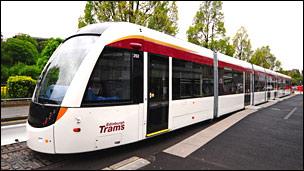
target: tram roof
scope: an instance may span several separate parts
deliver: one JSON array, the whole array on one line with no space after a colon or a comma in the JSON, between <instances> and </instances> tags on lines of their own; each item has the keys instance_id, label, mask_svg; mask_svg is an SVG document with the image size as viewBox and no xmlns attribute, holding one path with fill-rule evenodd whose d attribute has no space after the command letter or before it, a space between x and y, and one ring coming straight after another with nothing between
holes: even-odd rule
<instances>
[{"instance_id":1,"label":"tram roof","mask_svg":"<svg viewBox=\"0 0 304 171\"><path fill-rule=\"evenodd\" d=\"M204 47L200 46L194 44L167 34L135 24L127 22L102 22L104 23L99 23L91 24L79 29L76 33L77 34L101 34L107 29L111 27L119 27L125 29L140 29L144 30L143 35L144 36L159 40L167 43L176 45L180 47L186 48L190 50L194 53L200 55L213 59L213 51ZM291 77L262 67L254 64L228 56L218 52L218 60L223 61L234 65L241 66L246 69L258 71L271 74L290 79Z\"/></svg>"}]
</instances>

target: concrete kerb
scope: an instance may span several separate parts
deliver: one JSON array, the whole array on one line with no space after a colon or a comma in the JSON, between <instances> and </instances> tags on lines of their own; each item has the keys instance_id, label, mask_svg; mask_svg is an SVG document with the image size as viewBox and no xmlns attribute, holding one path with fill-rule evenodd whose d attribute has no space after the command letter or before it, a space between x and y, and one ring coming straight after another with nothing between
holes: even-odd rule
<instances>
[{"instance_id":1,"label":"concrete kerb","mask_svg":"<svg viewBox=\"0 0 304 171\"><path fill-rule=\"evenodd\" d=\"M31 98L15 98L13 99L1 99L1 107L10 107L21 106L25 106L30 104L31 100Z\"/></svg>"},{"instance_id":2,"label":"concrete kerb","mask_svg":"<svg viewBox=\"0 0 304 171\"><path fill-rule=\"evenodd\" d=\"M23 120L29 118L26 116L19 116L17 117L5 118L1 118L1 122L15 121L18 120Z\"/></svg>"}]
</instances>

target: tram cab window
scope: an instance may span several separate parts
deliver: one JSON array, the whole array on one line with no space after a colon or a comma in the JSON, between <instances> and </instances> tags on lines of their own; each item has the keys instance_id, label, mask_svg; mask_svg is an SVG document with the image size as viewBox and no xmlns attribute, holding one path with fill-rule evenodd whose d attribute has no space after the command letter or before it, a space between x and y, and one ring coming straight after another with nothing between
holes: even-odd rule
<instances>
[{"instance_id":1,"label":"tram cab window","mask_svg":"<svg viewBox=\"0 0 304 171\"><path fill-rule=\"evenodd\" d=\"M136 60L142 60L142 55L137 54L135 59L133 61L134 52L126 49L122 49L109 47L105 47L94 68L87 86L82 105L102 105L119 104L139 102L143 93L142 92L142 88L140 80L142 80L142 68ZM140 82L134 86L132 86L135 79ZM137 94L133 89L135 86L137 89ZM136 68L132 69L132 66L136 66ZM133 69L134 71L132 75L132 73Z\"/></svg>"},{"instance_id":2,"label":"tram cab window","mask_svg":"<svg viewBox=\"0 0 304 171\"><path fill-rule=\"evenodd\" d=\"M40 76L37 84L34 96L34 102L42 104L51 104L60 105L76 73L78 69L85 57L89 52L92 47L95 43L99 36L91 35L78 35L70 38L64 41L53 54L44 70Z\"/></svg>"}]
</instances>

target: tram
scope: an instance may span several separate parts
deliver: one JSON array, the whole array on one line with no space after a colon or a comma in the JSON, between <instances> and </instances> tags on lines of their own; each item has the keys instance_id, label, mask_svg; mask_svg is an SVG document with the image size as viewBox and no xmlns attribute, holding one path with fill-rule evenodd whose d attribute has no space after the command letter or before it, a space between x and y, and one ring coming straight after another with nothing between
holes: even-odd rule
<instances>
[{"instance_id":1,"label":"tram","mask_svg":"<svg viewBox=\"0 0 304 171\"><path fill-rule=\"evenodd\" d=\"M149 138L206 120L213 119L243 109L249 105L255 105L290 94L290 77L263 68L193 44L139 25L123 22L108 22L89 25L80 29L73 35L65 39L52 55L43 70L39 78L31 101L27 123L28 147L36 151L47 153L79 153L104 149L134 142Z\"/></svg>"}]
</instances>

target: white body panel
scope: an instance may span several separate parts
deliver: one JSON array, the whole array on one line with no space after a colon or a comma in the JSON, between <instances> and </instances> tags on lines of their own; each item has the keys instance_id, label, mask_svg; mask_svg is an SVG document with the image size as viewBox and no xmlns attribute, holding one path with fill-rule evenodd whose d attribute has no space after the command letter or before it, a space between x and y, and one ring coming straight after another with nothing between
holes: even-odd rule
<instances>
[{"instance_id":1,"label":"white body panel","mask_svg":"<svg viewBox=\"0 0 304 171\"><path fill-rule=\"evenodd\" d=\"M289 89L285 89L285 95L290 95L291 94L291 90Z\"/></svg>"},{"instance_id":2,"label":"white body panel","mask_svg":"<svg viewBox=\"0 0 304 171\"><path fill-rule=\"evenodd\" d=\"M285 95L285 91L281 89L280 88L277 92L277 97L281 97Z\"/></svg>"},{"instance_id":3,"label":"white body panel","mask_svg":"<svg viewBox=\"0 0 304 171\"><path fill-rule=\"evenodd\" d=\"M27 145L28 147L35 150L36 151L47 153L55 153L54 148L54 143L53 131L54 125L51 125L47 127L41 128L34 128L28 124L28 121L26 125L27 137L28 135Z\"/></svg>"},{"instance_id":4,"label":"white body panel","mask_svg":"<svg viewBox=\"0 0 304 171\"><path fill-rule=\"evenodd\" d=\"M262 92L254 92L254 103L253 104L255 105L265 102L266 94L264 91Z\"/></svg>"},{"instance_id":5,"label":"white body panel","mask_svg":"<svg viewBox=\"0 0 304 171\"><path fill-rule=\"evenodd\" d=\"M170 115L168 116L172 116L172 128L170 129L176 129L192 124L209 119L213 118L213 102L214 98L212 97L207 97L203 98L188 99L180 100L176 100L172 101L170 111Z\"/></svg>"},{"instance_id":6,"label":"white body panel","mask_svg":"<svg viewBox=\"0 0 304 171\"><path fill-rule=\"evenodd\" d=\"M219 96L218 99L219 99L218 104L218 116L221 116L225 114L231 113L231 112L239 110L244 108L244 94L232 94L234 95L229 95Z\"/></svg>"},{"instance_id":7,"label":"white body panel","mask_svg":"<svg viewBox=\"0 0 304 171\"><path fill-rule=\"evenodd\" d=\"M56 153L75 153L103 149L124 144L130 143L139 140L140 134L139 130L142 130L143 126L143 122L139 120L139 115L143 115L143 104L139 105L116 106L102 107L73 108L69 108L63 117L59 121L55 123L55 127L54 131L55 135L55 141ZM103 129L102 134L100 126L108 125L106 123L115 123L119 123L124 122L124 128L115 128L118 130L109 132ZM73 128L81 128L81 132L73 132ZM80 119L80 123L77 123L77 119Z\"/></svg>"}]
</instances>

